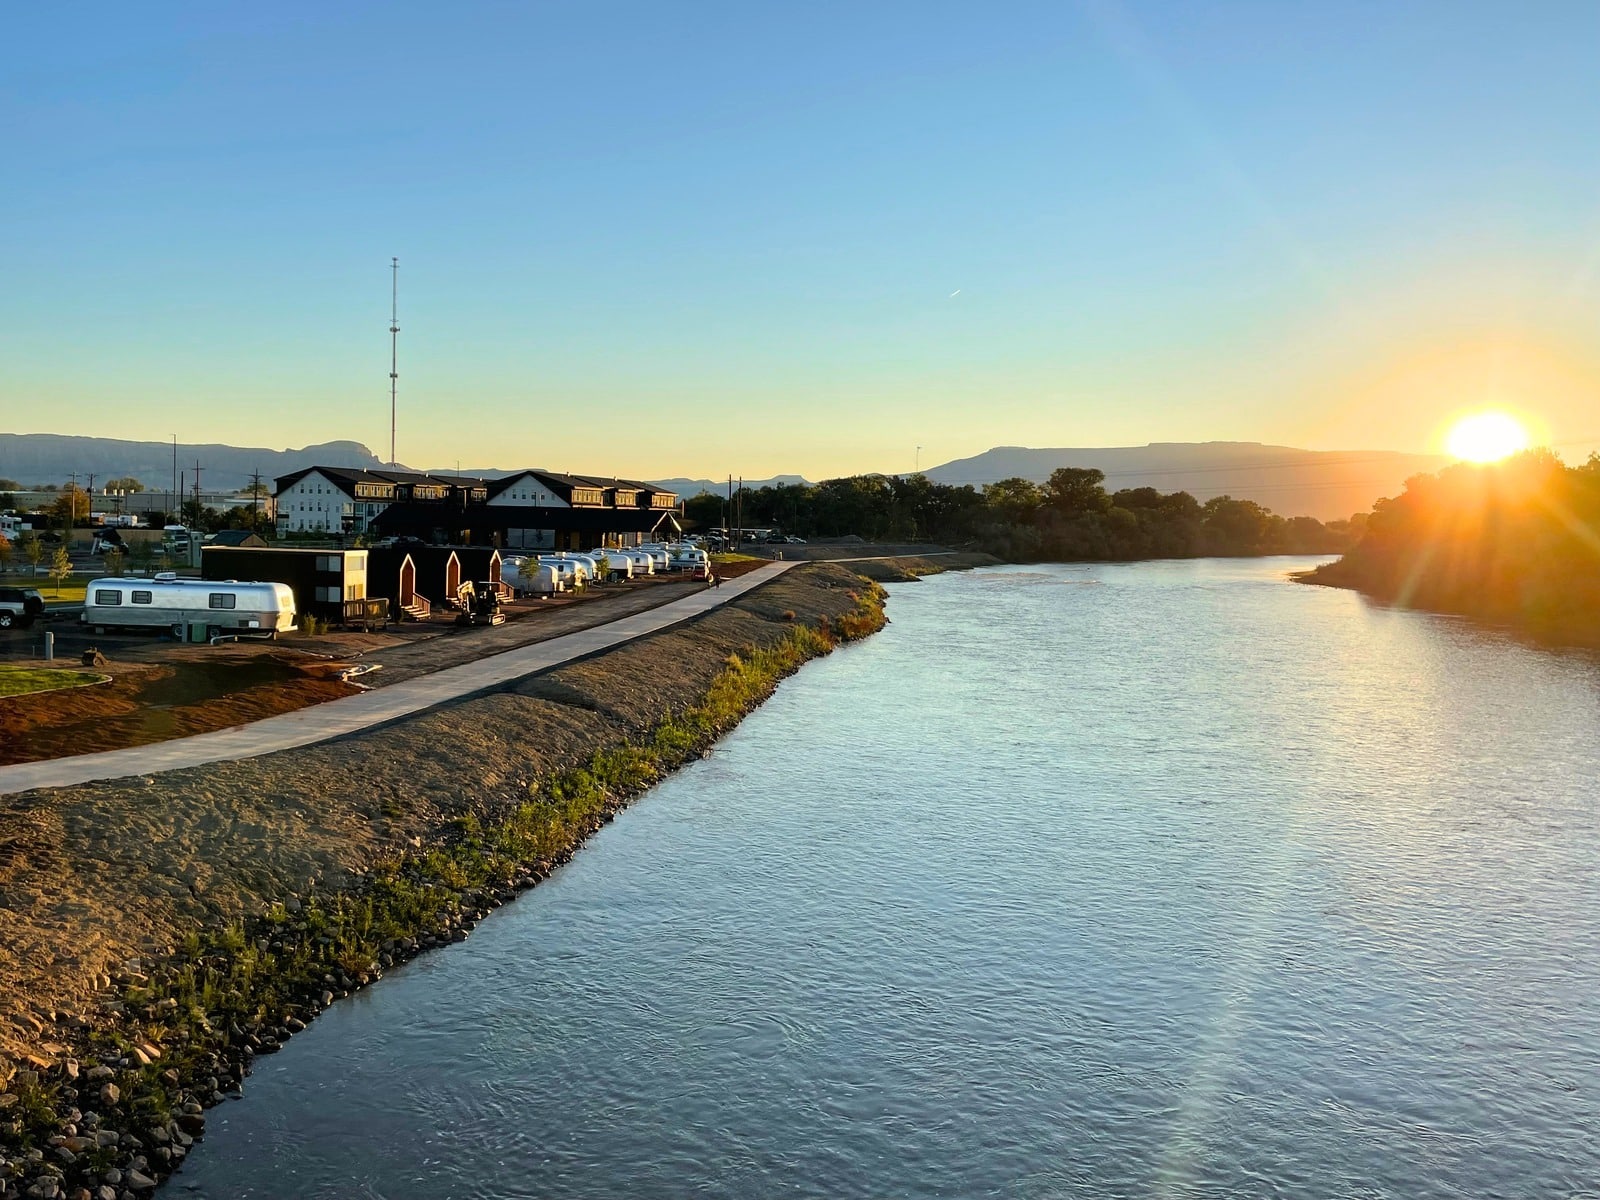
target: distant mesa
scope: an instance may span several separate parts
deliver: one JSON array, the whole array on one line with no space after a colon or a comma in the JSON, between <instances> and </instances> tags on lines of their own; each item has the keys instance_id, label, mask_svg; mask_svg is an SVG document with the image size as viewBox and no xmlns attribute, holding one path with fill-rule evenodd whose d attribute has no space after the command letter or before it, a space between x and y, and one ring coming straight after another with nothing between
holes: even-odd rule
<instances>
[{"instance_id":1,"label":"distant mesa","mask_svg":"<svg viewBox=\"0 0 1600 1200\"><path fill-rule=\"evenodd\" d=\"M1385 451L1317 451L1251 442L1207 442L1203 443L1152 443L1143 447L1053 448L997 447L976 456L946 463L924 472L934 483L981 486L1015 476L1042 484L1060 467L1102 469L1107 492L1151 486L1164 493L1187 491L1202 502L1220 494L1251 500L1284 515L1309 515L1326 521L1368 511L1377 498L1398 495L1408 477L1440 469L1451 461L1444 456Z\"/></svg>"},{"instance_id":2,"label":"distant mesa","mask_svg":"<svg viewBox=\"0 0 1600 1200\"><path fill-rule=\"evenodd\" d=\"M173 441L141 441L57 434L0 434L0 475L25 484L62 483L75 473L81 485L92 472L101 480L119 476L135 477L153 491L170 487L173 468ZM177 467L191 479L195 461L200 461L206 490L236 490L247 486L257 470L270 488L272 478L324 462L371 470L384 464L367 446L355 441L333 441L297 449L278 450L183 442L180 436Z\"/></svg>"}]
</instances>

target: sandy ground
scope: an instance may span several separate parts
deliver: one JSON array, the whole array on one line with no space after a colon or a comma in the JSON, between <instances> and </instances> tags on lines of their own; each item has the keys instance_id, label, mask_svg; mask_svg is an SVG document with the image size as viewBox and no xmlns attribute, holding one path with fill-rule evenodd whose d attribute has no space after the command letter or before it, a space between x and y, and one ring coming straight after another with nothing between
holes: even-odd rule
<instances>
[{"instance_id":1,"label":"sandy ground","mask_svg":"<svg viewBox=\"0 0 1600 1200\"><path fill-rule=\"evenodd\" d=\"M446 821L471 811L485 817L523 798L530 782L646 730L668 712L695 703L732 653L781 641L791 619L836 618L854 608L861 578L840 566L818 565L794 571L704 618L587 661L523 681L505 692L463 701L351 738L261 758L147 777L0 797L0 993L0 1080L18 1063L50 1058L77 1024L96 1020L95 994L118 964L141 952L162 953L198 924L236 918L315 885L336 886L383 857L426 843Z\"/></svg>"}]
</instances>

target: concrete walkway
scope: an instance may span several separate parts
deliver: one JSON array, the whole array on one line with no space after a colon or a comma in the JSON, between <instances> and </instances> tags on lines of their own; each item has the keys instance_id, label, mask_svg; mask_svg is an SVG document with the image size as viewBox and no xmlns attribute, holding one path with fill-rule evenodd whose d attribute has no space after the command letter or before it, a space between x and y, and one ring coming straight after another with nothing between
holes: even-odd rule
<instances>
[{"instance_id":1,"label":"concrete walkway","mask_svg":"<svg viewBox=\"0 0 1600 1200\"><path fill-rule=\"evenodd\" d=\"M141 775L252 757L335 739L542 672L660 631L713 610L770 581L800 562L774 562L734 579L667 604L587 629L494 655L385 687L223 730L127 749L0 767L0 794Z\"/></svg>"}]
</instances>

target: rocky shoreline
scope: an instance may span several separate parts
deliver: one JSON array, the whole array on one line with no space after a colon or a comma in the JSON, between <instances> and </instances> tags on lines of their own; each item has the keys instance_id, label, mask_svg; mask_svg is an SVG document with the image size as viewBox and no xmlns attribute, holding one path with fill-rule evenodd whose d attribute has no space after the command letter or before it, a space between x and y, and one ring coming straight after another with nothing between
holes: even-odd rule
<instances>
[{"instance_id":1,"label":"rocky shoreline","mask_svg":"<svg viewBox=\"0 0 1600 1200\"><path fill-rule=\"evenodd\" d=\"M341 742L224 766L16 797L0 809L0 903L20 936L1 953L0 1047L0 1198L119 1200L148 1195L182 1163L205 1128L205 1110L239 1089L255 1057L273 1052L328 1006L427 949L465 939L478 921L570 859L585 839L658 779L705 750L804 662L884 624L882 589L839 565L802 567L695 622L516 685Z\"/></svg>"}]
</instances>

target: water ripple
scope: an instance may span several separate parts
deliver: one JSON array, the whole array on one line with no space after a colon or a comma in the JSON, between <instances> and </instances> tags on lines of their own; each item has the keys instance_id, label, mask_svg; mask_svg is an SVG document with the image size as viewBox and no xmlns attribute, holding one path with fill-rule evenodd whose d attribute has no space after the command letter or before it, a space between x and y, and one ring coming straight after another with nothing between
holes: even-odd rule
<instances>
[{"instance_id":1,"label":"water ripple","mask_svg":"<svg viewBox=\"0 0 1600 1200\"><path fill-rule=\"evenodd\" d=\"M720 747L605 829L574 863L458 945L420 961L327 1015L259 1069L243 1102L225 1106L174 1190L207 1196L544 1197L1579 1197L1600 1195L1600 840L1593 789L1600 672L1593 659L1545 653L1447 619L1370 608L1353 595L1287 585L1271 560L1002 569L896 587L888 631L805 669Z\"/></svg>"}]
</instances>

